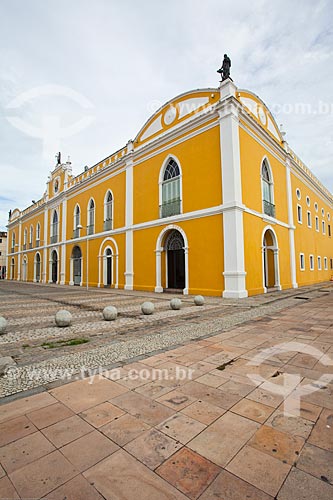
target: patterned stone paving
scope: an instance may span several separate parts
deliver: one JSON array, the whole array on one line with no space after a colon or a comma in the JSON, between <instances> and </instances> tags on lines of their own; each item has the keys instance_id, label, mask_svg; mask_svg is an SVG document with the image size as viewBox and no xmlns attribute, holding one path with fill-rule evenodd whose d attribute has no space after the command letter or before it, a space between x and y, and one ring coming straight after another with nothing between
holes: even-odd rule
<instances>
[{"instance_id":1,"label":"patterned stone paving","mask_svg":"<svg viewBox=\"0 0 333 500\"><path fill-rule=\"evenodd\" d=\"M0 396L6 396L63 379L78 373L94 370L162 349L168 349L188 341L225 331L238 324L295 305L295 297L319 296L331 289L329 284L253 297L240 301L228 300L215 297L208 297L203 307L194 306L193 297L182 297L183 305L180 311L170 310L169 302L173 295L121 291L117 290L72 288L74 287L8 282L1 281L0 286L1 303L0 312L8 321L7 333L0 337L0 356L13 356L18 366L7 376L0 378ZM67 308L73 315L73 323L71 327L59 329L54 324L54 313L61 308ZM118 308L119 316L115 322L105 322L102 317L102 309L111 303ZM52 342L82 338L90 341L76 346L57 347L50 349L43 345ZM140 304L146 300L152 300L155 305L155 313L151 316L141 315Z\"/></svg>"},{"instance_id":2,"label":"patterned stone paving","mask_svg":"<svg viewBox=\"0 0 333 500\"><path fill-rule=\"evenodd\" d=\"M156 302L157 316L143 319L136 309L147 296L117 292L89 292L89 297L64 289L60 292L43 286L44 301L42 306L33 286L17 287L26 290L29 314L35 302L38 313L30 315L36 325L43 310L38 329L51 329L53 299L74 302L75 321L90 325L102 332L99 338L101 344L78 346L65 355L59 348L44 360L25 365L27 382L30 367L79 366L80 362L106 363L111 359L131 359L135 353L146 355L90 377L39 388L35 394L4 398L0 407L0 500L13 498L143 500L216 500L331 500L333 493L333 290L328 284L297 292L251 299L237 304L216 299L208 299L205 308L194 308L189 297L183 310L175 315L167 310L167 299L150 295ZM127 323L120 324L113 344L113 334L100 329L98 318L99 308L111 298L124 312L124 320L129 310L136 321L129 332ZM2 311L15 320L14 309L8 307L15 299L14 287L10 287L11 299L1 302ZM22 331L24 324L10 323L10 334ZM19 349L19 342L1 344L7 349ZM166 348L152 355L152 350L164 343ZM10 390L8 379L3 378L3 389ZM16 380L16 391L24 388L22 381ZM25 355L18 364L24 374ZM78 309L83 303L95 310ZM45 372L37 384L45 383ZM254 380L253 375L261 375L263 379ZM15 392L15 379L10 389ZM34 330L29 324L25 332Z\"/></svg>"}]
</instances>

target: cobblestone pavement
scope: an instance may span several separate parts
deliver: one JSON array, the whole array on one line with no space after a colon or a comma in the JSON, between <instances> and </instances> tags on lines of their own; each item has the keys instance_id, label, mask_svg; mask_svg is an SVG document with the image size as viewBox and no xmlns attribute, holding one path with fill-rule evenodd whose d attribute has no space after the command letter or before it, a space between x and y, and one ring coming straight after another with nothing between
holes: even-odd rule
<instances>
[{"instance_id":1,"label":"cobblestone pavement","mask_svg":"<svg viewBox=\"0 0 333 500\"><path fill-rule=\"evenodd\" d=\"M8 327L5 335L0 336L0 356L11 356L17 363L16 368L11 370L7 376L0 378L0 397L6 396L30 389L69 377L76 373L85 372L111 366L142 355L146 356L155 351L169 349L198 338L202 338L227 330L236 325L292 306L307 299L315 298L332 289L332 284L328 283L297 290L290 290L252 297L239 301L229 300L216 297L206 298L204 307L194 306L193 297L182 297L183 307L178 311L171 310L169 304L172 295L165 294L143 293L118 290L94 289L86 290L78 287L32 284L0 281L0 314L8 320ZM74 315L72 327L62 328L55 327L54 316L56 311L64 307ZM102 311L105 306L113 304L117 307L119 314L117 321L109 322L103 320ZM141 312L140 306L145 299L155 303L155 313L151 316L144 316ZM79 345L58 347L60 341L68 341L73 340L86 342Z\"/></svg>"},{"instance_id":2,"label":"cobblestone pavement","mask_svg":"<svg viewBox=\"0 0 333 500\"><path fill-rule=\"evenodd\" d=\"M205 308L194 308L189 297L181 313L168 312L166 299L153 296L160 319L139 317L136 308L147 294L95 291L85 294L64 288L5 285L0 288L3 293L2 312L12 319L9 334L46 328L52 330L52 315L58 307L58 301L69 303L81 324L104 324L98 317L100 308L111 299L124 311L124 320L132 314L137 322L130 329L124 322L122 341L109 345L117 331L101 331L101 345L77 346L78 351L67 354L56 352L54 361L51 357L34 363L35 367L65 366L66 361L75 365L75 355L82 361L109 361L113 347L125 361L137 352L145 355L120 366L66 383L61 381L36 389L34 394L3 398L0 408L0 499L27 498L65 499L160 500L192 499L209 500L331 500L333 492L333 294L329 284L307 289L233 303L219 299L208 299ZM27 325L21 323L13 304L27 304ZM19 365L20 374L26 373L25 383L28 379L28 354ZM2 387L14 391L14 376L12 387L5 376ZM154 354L150 352L163 342L167 345ZM41 375L38 385L46 379Z\"/></svg>"}]
</instances>

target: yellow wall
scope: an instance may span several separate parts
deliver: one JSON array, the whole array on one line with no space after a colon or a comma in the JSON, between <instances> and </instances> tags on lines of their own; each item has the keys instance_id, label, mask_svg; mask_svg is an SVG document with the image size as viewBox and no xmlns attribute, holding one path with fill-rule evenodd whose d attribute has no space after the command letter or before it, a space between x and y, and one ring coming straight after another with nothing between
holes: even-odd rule
<instances>
[{"instance_id":1,"label":"yellow wall","mask_svg":"<svg viewBox=\"0 0 333 500\"><path fill-rule=\"evenodd\" d=\"M224 268L223 253L223 242L221 238L222 224L222 215L205 217L177 223L178 227L182 228L186 235L188 240L188 251L190 294L203 293L207 295L216 295L220 296L224 288L224 282L222 273ZM153 291L156 284L156 278L155 251L158 237L167 224L140 230L134 231L134 289L143 290ZM162 266L162 287L166 286L165 252L162 252L161 258Z\"/></svg>"},{"instance_id":2,"label":"yellow wall","mask_svg":"<svg viewBox=\"0 0 333 500\"><path fill-rule=\"evenodd\" d=\"M177 135L177 128L163 141L161 137L151 145L139 134L134 144L133 189L133 223L145 225L133 229L134 288L138 290L154 290L156 283L156 244L158 236L171 220L159 219L159 181L161 169L171 155L178 159L182 173L182 210L184 217L171 219L173 223L182 228L188 238L189 294L221 295L224 289L223 216L202 214L189 220L183 220L188 213L220 206L222 202L222 190L220 132L216 114L212 113L205 123L208 129L200 133L202 125L199 119L191 130L189 119L186 132ZM243 215L244 231L246 287L250 296L264 291L263 274L262 241L264 229L270 226L278 240L280 281L282 288L292 287L289 238L287 186L285 161L279 140L275 145L276 155L270 152L271 144L263 130L259 138L258 124L249 130L248 122L242 121L239 131L243 202L246 208ZM69 175L70 182L66 197L66 237L65 284L71 283L70 261L73 247L79 245L82 253L82 286L86 285L86 231L89 199L93 198L95 203L95 223L94 234L89 240L89 286L103 286L103 264L99 259L108 245L112 248L114 263L118 254L118 287L123 288L125 284L126 243L125 238L126 177L123 156L127 151L123 150L114 156L74 178ZM326 203L316 190L306 184L305 173L301 173L302 181L293 173L294 164L291 175L295 232L296 272L299 285L328 280L333 273L330 267L330 260L333 256L332 237L328 236L328 223L333 234L333 204ZM22 213L21 246L25 227L28 231L27 248L21 256L21 279L23 256L28 258L28 281L34 280L34 261L37 249L29 250L29 230L31 223L34 228L33 244L35 243L37 221L41 226L40 242L44 242L44 206L48 207L47 223L48 235L45 243L49 244L53 209L49 208L50 202L59 209L59 240L62 236L63 207L61 193L65 185L66 174L60 166L53 171L47 186L48 198L42 198L40 206L32 216L30 207ZM272 172L276 213L275 221L263 215L262 196L261 167L264 157L268 160ZM108 233L109 240L105 240L104 223L104 199L109 188L113 194L113 231ZM78 203L80 207L81 238L73 239L74 208ZM312 229L307 227L306 213L308 209L305 199L308 194L311 199ZM13 229L16 234L16 243L19 242L19 224L17 220L8 230L9 248ZM46 280L51 281L49 261L52 247L46 250ZM303 224L297 224L297 202L303 207ZM315 230L314 202L318 202L319 232ZM59 259L58 264L58 277L60 281L62 245L60 241L57 245ZM299 260L300 251L305 254L305 271L300 271ZM162 254L162 286L165 286L165 254ZM309 254L314 254L315 271L309 271ZM322 207L325 211L326 235L322 234ZM218 99L218 92L205 92L212 102ZM54 181L59 176L59 193L54 193ZM318 271L317 256L322 257L322 271ZM299 203L295 193L297 187L301 190L302 197ZM44 269L44 253L41 248L41 274ZM173 129L171 123L161 131L166 134ZM328 259L328 270L324 271L324 256ZM272 268L273 254L269 251L269 260ZM15 279L17 275L18 258L16 254ZM10 277L10 255L7 272ZM269 282L273 283L272 269ZM113 286L116 280L114 267ZM331 221L326 217L330 213Z\"/></svg>"},{"instance_id":3,"label":"yellow wall","mask_svg":"<svg viewBox=\"0 0 333 500\"><path fill-rule=\"evenodd\" d=\"M264 158L267 158L273 175L274 193L274 202L276 209L276 218L280 221L287 223L288 219L287 189L286 184L286 175L285 166L278 160L262 145L250 135L244 129L240 128L240 145L241 163L243 203L248 207L260 213L263 211L262 204L261 173L261 166Z\"/></svg>"},{"instance_id":4,"label":"yellow wall","mask_svg":"<svg viewBox=\"0 0 333 500\"><path fill-rule=\"evenodd\" d=\"M174 146L139 164L134 167L134 224L145 222L159 218L159 176L163 164L170 154L175 155L179 161L182 171L182 191L183 213L220 205L222 201L221 169L219 147L219 128L215 127L203 133Z\"/></svg>"},{"instance_id":5,"label":"yellow wall","mask_svg":"<svg viewBox=\"0 0 333 500\"><path fill-rule=\"evenodd\" d=\"M291 178L292 186L294 225L296 226L295 235L296 268L298 285L307 285L311 283L329 280L333 274L333 270L330 267L330 259L333 258L333 224L332 220L333 216L333 209L313 190L306 184L299 179L296 175L292 174ZM302 206L302 224L298 223L297 214L297 205ZM305 259L305 271L300 270L300 253L304 253ZM307 222L307 213L308 209L311 213L312 223L312 228L309 228ZM310 254L314 255L314 270L310 271ZM319 217L319 231L316 231L315 224L315 216ZM324 257L328 258L328 270L324 270ZM322 270L318 270L318 256L321 257ZM301 199L297 200L296 189L300 189L301 193ZM323 234L322 227L322 221L325 221L326 234ZM328 225L331 225L331 238L328 234ZM310 199L310 208L306 202L307 195ZM316 202L318 205L318 213L314 208ZM324 209L324 218L322 215L322 209ZM331 217L328 221L328 213Z\"/></svg>"},{"instance_id":6,"label":"yellow wall","mask_svg":"<svg viewBox=\"0 0 333 500\"><path fill-rule=\"evenodd\" d=\"M95 234L104 231L103 225L104 221L104 199L108 190L111 190L113 195L113 215L114 219L113 224L113 229L122 228L125 224L125 172L121 172L116 176L112 177L103 181L83 192L78 190L76 195L68 199L67 204L67 239L73 238L74 220L74 210L76 205L79 204L81 213L81 218L80 223L85 228L88 222L87 218L88 208L88 203L92 197L95 203ZM81 235L85 236L85 229L81 231Z\"/></svg>"}]
</instances>

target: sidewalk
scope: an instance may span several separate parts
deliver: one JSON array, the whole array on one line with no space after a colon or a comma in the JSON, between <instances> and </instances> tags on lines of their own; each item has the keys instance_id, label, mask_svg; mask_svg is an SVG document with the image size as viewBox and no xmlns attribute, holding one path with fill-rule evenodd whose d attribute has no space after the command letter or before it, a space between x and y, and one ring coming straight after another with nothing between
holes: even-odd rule
<instances>
[{"instance_id":1,"label":"sidewalk","mask_svg":"<svg viewBox=\"0 0 333 500\"><path fill-rule=\"evenodd\" d=\"M0 406L0 498L37 498L79 500L101 499L124 500L218 499L229 500L331 500L333 496L333 293L324 293L313 301L299 300L296 306L242 324L230 330L110 371L89 379L79 380L30 396ZM256 355L257 365L252 364ZM298 413L299 393L301 399Z\"/></svg>"}]
</instances>

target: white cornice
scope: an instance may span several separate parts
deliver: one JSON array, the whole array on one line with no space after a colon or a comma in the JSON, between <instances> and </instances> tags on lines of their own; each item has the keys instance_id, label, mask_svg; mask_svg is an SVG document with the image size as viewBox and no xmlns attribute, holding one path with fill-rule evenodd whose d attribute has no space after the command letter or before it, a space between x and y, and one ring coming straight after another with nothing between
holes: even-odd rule
<instances>
[{"instance_id":1,"label":"white cornice","mask_svg":"<svg viewBox=\"0 0 333 500\"><path fill-rule=\"evenodd\" d=\"M21 254L25 252L32 252L47 248L51 248L66 244L67 245L90 240L108 237L111 237L118 234L123 234L130 230L136 231L158 226L162 227L166 225L205 217L209 217L222 214L232 209L232 203L221 205L173 216L141 223L125 226L109 231L105 231L87 236L83 236L75 239L70 239L47 245L8 254L11 255ZM296 228L276 219L271 218L262 213L250 209L244 205L240 205L239 203L235 203L233 206L236 210L243 211L260 218L265 222L269 221L271 223L290 229L294 229Z\"/></svg>"}]
</instances>

